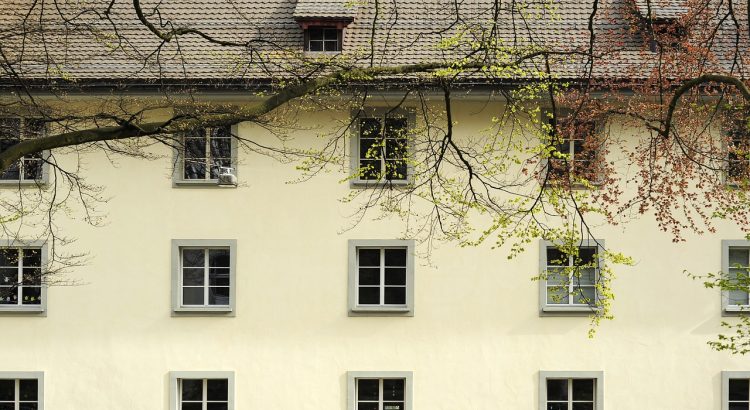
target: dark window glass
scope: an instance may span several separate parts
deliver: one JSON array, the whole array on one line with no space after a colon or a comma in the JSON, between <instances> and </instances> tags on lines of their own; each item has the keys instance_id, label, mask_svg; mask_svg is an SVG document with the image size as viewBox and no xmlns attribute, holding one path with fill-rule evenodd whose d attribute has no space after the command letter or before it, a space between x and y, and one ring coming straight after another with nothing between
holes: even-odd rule
<instances>
[{"instance_id":1,"label":"dark window glass","mask_svg":"<svg viewBox=\"0 0 750 410\"><path fill-rule=\"evenodd\" d=\"M376 287L359 287L359 304L380 304L380 288Z\"/></svg>"},{"instance_id":2,"label":"dark window glass","mask_svg":"<svg viewBox=\"0 0 750 410\"><path fill-rule=\"evenodd\" d=\"M0 401L11 401L15 400L15 380L9 380L0 380Z\"/></svg>"},{"instance_id":3,"label":"dark window glass","mask_svg":"<svg viewBox=\"0 0 750 410\"><path fill-rule=\"evenodd\" d=\"M228 403L224 402L210 402L208 403L207 404L207 410L227 410L228 408Z\"/></svg>"},{"instance_id":4,"label":"dark window glass","mask_svg":"<svg viewBox=\"0 0 750 410\"><path fill-rule=\"evenodd\" d=\"M377 402L359 402L357 408L357 410L379 410L379 403Z\"/></svg>"},{"instance_id":5,"label":"dark window glass","mask_svg":"<svg viewBox=\"0 0 750 410\"><path fill-rule=\"evenodd\" d=\"M394 266L401 267L406 266L406 257L407 249L385 249L385 266Z\"/></svg>"},{"instance_id":6,"label":"dark window glass","mask_svg":"<svg viewBox=\"0 0 750 410\"><path fill-rule=\"evenodd\" d=\"M594 397L594 379L574 379L572 382L573 401L593 401Z\"/></svg>"},{"instance_id":7,"label":"dark window glass","mask_svg":"<svg viewBox=\"0 0 750 410\"><path fill-rule=\"evenodd\" d=\"M380 285L380 268L359 268L359 285Z\"/></svg>"},{"instance_id":8,"label":"dark window glass","mask_svg":"<svg viewBox=\"0 0 750 410\"><path fill-rule=\"evenodd\" d=\"M568 379L547 379L547 401L568 401Z\"/></svg>"},{"instance_id":9,"label":"dark window glass","mask_svg":"<svg viewBox=\"0 0 750 410\"><path fill-rule=\"evenodd\" d=\"M378 400L379 396L379 380L375 379L357 379L357 400L362 401L374 400Z\"/></svg>"},{"instance_id":10,"label":"dark window glass","mask_svg":"<svg viewBox=\"0 0 750 410\"><path fill-rule=\"evenodd\" d=\"M332 27L309 27L305 33L305 51L319 51L336 52L341 51L342 35L342 30Z\"/></svg>"},{"instance_id":11,"label":"dark window glass","mask_svg":"<svg viewBox=\"0 0 750 410\"><path fill-rule=\"evenodd\" d=\"M38 403L33 403L27 402L23 403L22 401L19 406L19 410L38 410Z\"/></svg>"},{"instance_id":12,"label":"dark window glass","mask_svg":"<svg viewBox=\"0 0 750 410\"><path fill-rule=\"evenodd\" d=\"M229 305L230 295L230 287L209 287L209 305Z\"/></svg>"},{"instance_id":13,"label":"dark window glass","mask_svg":"<svg viewBox=\"0 0 750 410\"><path fill-rule=\"evenodd\" d=\"M194 402L190 403L182 403L182 410L202 410L202 403L199 403Z\"/></svg>"},{"instance_id":14,"label":"dark window glass","mask_svg":"<svg viewBox=\"0 0 750 410\"><path fill-rule=\"evenodd\" d=\"M217 179L222 167L232 168L231 130L230 126L192 130L184 134L184 164L183 179Z\"/></svg>"},{"instance_id":15,"label":"dark window glass","mask_svg":"<svg viewBox=\"0 0 750 410\"><path fill-rule=\"evenodd\" d=\"M182 392L181 396L183 401L199 401L203 399L203 379L182 379Z\"/></svg>"},{"instance_id":16,"label":"dark window glass","mask_svg":"<svg viewBox=\"0 0 750 410\"><path fill-rule=\"evenodd\" d=\"M736 400L741 401L750 401L750 380L746 379L729 379L729 400L732 401Z\"/></svg>"},{"instance_id":17,"label":"dark window glass","mask_svg":"<svg viewBox=\"0 0 750 410\"><path fill-rule=\"evenodd\" d=\"M228 379L207 379L207 401L224 401L228 400Z\"/></svg>"},{"instance_id":18,"label":"dark window glass","mask_svg":"<svg viewBox=\"0 0 750 410\"><path fill-rule=\"evenodd\" d=\"M405 381L402 379L383 379L383 399L386 401L400 400L404 400L404 387Z\"/></svg>"},{"instance_id":19,"label":"dark window glass","mask_svg":"<svg viewBox=\"0 0 750 410\"><path fill-rule=\"evenodd\" d=\"M359 266L364 267L375 267L380 266L380 249L359 249Z\"/></svg>"},{"instance_id":20,"label":"dark window glass","mask_svg":"<svg viewBox=\"0 0 750 410\"><path fill-rule=\"evenodd\" d=\"M405 409L404 404L403 402L399 403L393 403L385 402L383 406L383 410L403 410Z\"/></svg>"},{"instance_id":21,"label":"dark window glass","mask_svg":"<svg viewBox=\"0 0 750 410\"><path fill-rule=\"evenodd\" d=\"M568 404L566 403L548 403L547 406L547 410L568 410Z\"/></svg>"},{"instance_id":22,"label":"dark window glass","mask_svg":"<svg viewBox=\"0 0 750 410\"><path fill-rule=\"evenodd\" d=\"M204 305L204 287L183 287L183 305Z\"/></svg>"},{"instance_id":23,"label":"dark window glass","mask_svg":"<svg viewBox=\"0 0 750 410\"><path fill-rule=\"evenodd\" d=\"M572 410L594 410L594 403L592 402L583 402L585 403L578 402L574 402L572 406Z\"/></svg>"},{"instance_id":24,"label":"dark window glass","mask_svg":"<svg viewBox=\"0 0 750 410\"><path fill-rule=\"evenodd\" d=\"M38 400L38 380L34 379L21 379L19 382L19 386L20 400L25 401L34 401Z\"/></svg>"},{"instance_id":25,"label":"dark window glass","mask_svg":"<svg viewBox=\"0 0 750 410\"><path fill-rule=\"evenodd\" d=\"M385 268L385 285L406 285L406 268Z\"/></svg>"},{"instance_id":26,"label":"dark window glass","mask_svg":"<svg viewBox=\"0 0 750 410\"><path fill-rule=\"evenodd\" d=\"M384 303L387 304L402 305L406 304L406 287L385 287L385 297Z\"/></svg>"}]
</instances>

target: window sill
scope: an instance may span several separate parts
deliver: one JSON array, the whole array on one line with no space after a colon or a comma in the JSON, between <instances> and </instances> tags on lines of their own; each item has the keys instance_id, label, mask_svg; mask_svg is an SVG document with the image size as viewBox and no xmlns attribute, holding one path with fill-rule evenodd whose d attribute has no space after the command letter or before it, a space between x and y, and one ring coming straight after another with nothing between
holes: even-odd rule
<instances>
[{"instance_id":1,"label":"window sill","mask_svg":"<svg viewBox=\"0 0 750 410\"><path fill-rule=\"evenodd\" d=\"M402 189L411 186L412 182L411 179L401 180L350 180L350 188L358 188L362 189L371 188L391 187L393 188Z\"/></svg>"},{"instance_id":2,"label":"window sill","mask_svg":"<svg viewBox=\"0 0 750 410\"><path fill-rule=\"evenodd\" d=\"M0 180L0 187L16 186L29 187L37 187L37 186L41 187L46 186L48 182L43 179L38 180Z\"/></svg>"},{"instance_id":3,"label":"window sill","mask_svg":"<svg viewBox=\"0 0 750 410\"><path fill-rule=\"evenodd\" d=\"M561 306L563 305L544 305L540 311L540 316L587 316L600 310L600 307L596 307L581 305Z\"/></svg>"},{"instance_id":4,"label":"window sill","mask_svg":"<svg viewBox=\"0 0 750 410\"><path fill-rule=\"evenodd\" d=\"M234 309L230 306L222 306L218 307L182 307L174 308L172 312L172 316L229 316L234 317L235 315Z\"/></svg>"},{"instance_id":5,"label":"window sill","mask_svg":"<svg viewBox=\"0 0 750 410\"><path fill-rule=\"evenodd\" d=\"M46 316L46 310L44 306L38 305L36 306L0 306L0 315L35 315Z\"/></svg>"},{"instance_id":6,"label":"window sill","mask_svg":"<svg viewBox=\"0 0 750 410\"><path fill-rule=\"evenodd\" d=\"M724 307L722 311L722 316L738 316L748 314L750 314L750 305L730 305Z\"/></svg>"},{"instance_id":7,"label":"window sill","mask_svg":"<svg viewBox=\"0 0 750 410\"><path fill-rule=\"evenodd\" d=\"M349 312L349 316L402 316L413 317L414 315L413 309L406 307L371 306L358 306L350 309Z\"/></svg>"},{"instance_id":8,"label":"window sill","mask_svg":"<svg viewBox=\"0 0 750 410\"><path fill-rule=\"evenodd\" d=\"M236 188L236 185L219 185L217 179L211 179L207 180L177 180L173 181L173 187L192 187L215 188Z\"/></svg>"}]
</instances>

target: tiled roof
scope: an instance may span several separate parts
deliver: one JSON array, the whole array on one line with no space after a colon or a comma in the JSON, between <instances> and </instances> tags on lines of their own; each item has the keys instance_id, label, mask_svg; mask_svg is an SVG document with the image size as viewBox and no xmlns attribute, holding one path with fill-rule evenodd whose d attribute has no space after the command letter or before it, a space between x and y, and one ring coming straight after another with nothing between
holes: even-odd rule
<instances>
[{"instance_id":1,"label":"tiled roof","mask_svg":"<svg viewBox=\"0 0 750 410\"><path fill-rule=\"evenodd\" d=\"M247 43L249 47L229 47L212 44L195 35L184 35L170 42L162 42L138 21L131 0L116 0L108 15L112 22L104 18L108 1L55 0L60 9L45 8L42 16L40 2L32 0L2 0L4 13L0 13L0 42L4 52L14 63L14 71L27 78L48 79L165 81L192 80L228 81L250 83L279 76L305 75L318 67L299 64L303 55L303 32L294 17L303 11L325 8L330 18L334 5L357 15L345 31L342 54L319 56L357 65L399 65L426 62L449 62L470 52L471 37L484 35L488 22L495 20L492 11L493 0L381 0L377 12L373 0L358 0L356 8L348 7L349 2L277 0L141 0L146 17L164 30L174 27L192 27L222 41ZM553 6L512 13L506 8L498 16L495 31L500 44L518 47L531 44L559 51L585 51L589 40L588 24L593 0L557 0ZM643 76L656 65L656 54L649 52L644 32L626 21L639 16L633 0L601 0L594 25L598 40L612 34L619 37L611 49L603 50L593 69L594 76L623 78ZM736 48L748 50L747 20L741 20L740 43L735 44L733 23L727 19L720 26L712 46L716 56L710 64L729 67L727 56ZM582 57L567 56L550 59L552 69L559 77L576 78L587 72L589 65ZM741 53L734 72L750 77L748 53ZM78 24L61 26L60 13ZM526 66L544 68L544 61L539 58ZM745 5L738 5L737 17L747 16ZM42 21L46 29L44 36L34 30ZM25 38L18 34L23 28L32 29ZM466 37L467 41L452 42L456 36ZM501 78L522 74L499 73ZM29 13L32 2L38 5ZM0 82L6 74L0 72Z\"/></svg>"},{"instance_id":2,"label":"tiled roof","mask_svg":"<svg viewBox=\"0 0 750 410\"><path fill-rule=\"evenodd\" d=\"M303 19L339 19L351 21L356 16L357 8L356 2L344 0L335 1L325 0L298 0L294 10L293 17L298 20Z\"/></svg>"}]
</instances>

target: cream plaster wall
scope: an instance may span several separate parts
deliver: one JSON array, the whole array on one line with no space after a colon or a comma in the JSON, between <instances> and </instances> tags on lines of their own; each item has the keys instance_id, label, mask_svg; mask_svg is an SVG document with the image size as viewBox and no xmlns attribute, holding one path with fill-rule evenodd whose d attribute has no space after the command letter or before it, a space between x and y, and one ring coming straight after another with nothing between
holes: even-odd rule
<instances>
[{"instance_id":1,"label":"cream plaster wall","mask_svg":"<svg viewBox=\"0 0 750 410\"><path fill-rule=\"evenodd\" d=\"M293 167L242 153L239 189L172 188L170 161L119 160L119 167L112 167L102 155L87 156L90 182L105 184L112 199L100 209L109 214L107 225L95 229L76 221L61 220L64 233L79 240L69 249L89 251L91 262L67 275L82 285L50 288L47 317L0 317L5 337L0 338L0 351L5 353L0 369L45 371L45 402L48 410L167 410L169 370L232 370L236 378L236 409L345 410L347 370L406 370L414 372L414 409L537 409L538 370L603 370L605 375L605 410L681 409L720 409L720 371L750 369L750 359L712 351L705 343L720 331L720 294L686 277L683 268L698 273L720 270L720 240L742 238L737 229L723 225L718 234L692 238L677 246L646 217L622 227L599 229L601 239L635 258L636 266L617 270L615 320L602 323L594 340L587 338L588 318L538 316L538 284L529 279L538 269L538 243L516 259L508 260L502 249L462 248L444 242L433 252L432 267L417 258L414 317L347 317L347 239L396 238L403 227L397 220L365 221L345 233L353 207L338 201L350 191L342 173L332 172L301 184L285 184L298 175ZM237 239L237 317L171 317L170 312L170 239ZM484 127L495 106L465 102L459 124L460 133ZM329 113L310 117L310 124L329 124ZM261 131L243 124L239 131L244 135Z\"/></svg>"}]
</instances>

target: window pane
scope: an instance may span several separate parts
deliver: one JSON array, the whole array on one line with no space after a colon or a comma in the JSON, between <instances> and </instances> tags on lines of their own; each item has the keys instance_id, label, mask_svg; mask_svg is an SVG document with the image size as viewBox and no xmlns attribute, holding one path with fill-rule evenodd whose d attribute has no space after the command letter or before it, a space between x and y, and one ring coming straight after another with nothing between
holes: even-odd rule
<instances>
[{"instance_id":1,"label":"window pane","mask_svg":"<svg viewBox=\"0 0 750 410\"><path fill-rule=\"evenodd\" d=\"M577 287L573 289L574 303L577 304L583 304L592 305L596 304L595 287Z\"/></svg>"},{"instance_id":2,"label":"window pane","mask_svg":"<svg viewBox=\"0 0 750 410\"><path fill-rule=\"evenodd\" d=\"M360 171L361 173L360 178L366 180L376 180L381 178L381 171L382 165L380 160L360 160Z\"/></svg>"},{"instance_id":3,"label":"window pane","mask_svg":"<svg viewBox=\"0 0 750 410\"><path fill-rule=\"evenodd\" d=\"M23 265L27 267L41 267L41 249L23 249Z\"/></svg>"},{"instance_id":4,"label":"window pane","mask_svg":"<svg viewBox=\"0 0 750 410\"><path fill-rule=\"evenodd\" d=\"M739 290L730 290L727 292L728 298L728 305L746 305L750 304L749 301L749 297L748 292L743 291Z\"/></svg>"},{"instance_id":5,"label":"window pane","mask_svg":"<svg viewBox=\"0 0 750 410\"><path fill-rule=\"evenodd\" d=\"M183 305L204 305L204 287L184 287L183 290Z\"/></svg>"},{"instance_id":6,"label":"window pane","mask_svg":"<svg viewBox=\"0 0 750 410\"><path fill-rule=\"evenodd\" d=\"M40 179L42 176L42 161L38 159L23 159L23 178L27 180L31 180Z\"/></svg>"},{"instance_id":7,"label":"window pane","mask_svg":"<svg viewBox=\"0 0 750 410\"><path fill-rule=\"evenodd\" d=\"M547 401L568 401L568 379L547 379Z\"/></svg>"},{"instance_id":8,"label":"window pane","mask_svg":"<svg viewBox=\"0 0 750 410\"><path fill-rule=\"evenodd\" d=\"M578 268L577 275L573 277L574 284L584 286L592 286L596 284L596 268Z\"/></svg>"},{"instance_id":9,"label":"window pane","mask_svg":"<svg viewBox=\"0 0 750 410\"><path fill-rule=\"evenodd\" d=\"M325 47L325 51L339 51L340 49L337 41L326 41L325 44L324 49Z\"/></svg>"},{"instance_id":10,"label":"window pane","mask_svg":"<svg viewBox=\"0 0 750 410\"><path fill-rule=\"evenodd\" d=\"M569 282L569 273L562 268L558 267L547 268L547 285L563 286L567 286Z\"/></svg>"},{"instance_id":11,"label":"window pane","mask_svg":"<svg viewBox=\"0 0 750 410\"><path fill-rule=\"evenodd\" d=\"M209 266L214 267L230 267L230 253L229 249L209 249Z\"/></svg>"},{"instance_id":12,"label":"window pane","mask_svg":"<svg viewBox=\"0 0 750 410\"><path fill-rule=\"evenodd\" d=\"M309 44L309 50L312 51L323 51L323 42L321 41L310 41Z\"/></svg>"},{"instance_id":13,"label":"window pane","mask_svg":"<svg viewBox=\"0 0 750 410\"><path fill-rule=\"evenodd\" d=\"M7 139L16 140L20 140L20 132L21 122L20 118L0 118L0 138Z\"/></svg>"},{"instance_id":14,"label":"window pane","mask_svg":"<svg viewBox=\"0 0 750 410\"><path fill-rule=\"evenodd\" d=\"M182 379L182 396L181 394L182 400L190 401L195 400L199 401L203 399L203 379Z\"/></svg>"},{"instance_id":15,"label":"window pane","mask_svg":"<svg viewBox=\"0 0 750 410\"><path fill-rule=\"evenodd\" d=\"M357 400L378 400L379 380L375 379L357 379Z\"/></svg>"},{"instance_id":16,"label":"window pane","mask_svg":"<svg viewBox=\"0 0 750 410\"><path fill-rule=\"evenodd\" d=\"M380 304L380 289L377 287L360 287L358 291L359 295L358 304Z\"/></svg>"},{"instance_id":17,"label":"window pane","mask_svg":"<svg viewBox=\"0 0 750 410\"><path fill-rule=\"evenodd\" d=\"M34 401L38 400L38 380L34 379L21 379L19 388L20 392L20 400L27 401Z\"/></svg>"},{"instance_id":18,"label":"window pane","mask_svg":"<svg viewBox=\"0 0 750 410\"><path fill-rule=\"evenodd\" d=\"M383 399L386 401L400 401L404 400L404 387L405 383L404 379L383 379Z\"/></svg>"},{"instance_id":19,"label":"window pane","mask_svg":"<svg viewBox=\"0 0 750 410\"><path fill-rule=\"evenodd\" d=\"M213 138L210 140L211 152L211 156L218 158L231 158L231 138Z\"/></svg>"},{"instance_id":20,"label":"window pane","mask_svg":"<svg viewBox=\"0 0 750 410\"><path fill-rule=\"evenodd\" d=\"M3 379L5 380L0 380L0 401L11 401L15 400L15 380Z\"/></svg>"},{"instance_id":21,"label":"window pane","mask_svg":"<svg viewBox=\"0 0 750 410\"><path fill-rule=\"evenodd\" d=\"M0 285L16 285L18 282L18 268L0 268Z\"/></svg>"},{"instance_id":22,"label":"window pane","mask_svg":"<svg viewBox=\"0 0 750 410\"><path fill-rule=\"evenodd\" d=\"M547 266L568 266L568 259L567 255L563 254L560 250L554 247L547 247Z\"/></svg>"},{"instance_id":23,"label":"window pane","mask_svg":"<svg viewBox=\"0 0 750 410\"><path fill-rule=\"evenodd\" d=\"M378 403L376 402L359 402L357 408L357 410L379 410Z\"/></svg>"},{"instance_id":24,"label":"window pane","mask_svg":"<svg viewBox=\"0 0 750 410\"><path fill-rule=\"evenodd\" d=\"M385 404L384 402L383 410L404 410L404 403L386 402Z\"/></svg>"},{"instance_id":25,"label":"window pane","mask_svg":"<svg viewBox=\"0 0 750 410\"><path fill-rule=\"evenodd\" d=\"M731 410L750 410L750 404L746 403L729 403L728 409Z\"/></svg>"},{"instance_id":26,"label":"window pane","mask_svg":"<svg viewBox=\"0 0 750 410\"><path fill-rule=\"evenodd\" d=\"M20 403L19 410L37 410L38 408L38 404L36 403Z\"/></svg>"},{"instance_id":27,"label":"window pane","mask_svg":"<svg viewBox=\"0 0 750 410\"><path fill-rule=\"evenodd\" d=\"M14 404L12 403L0 403L0 410L15 410L14 408Z\"/></svg>"},{"instance_id":28,"label":"window pane","mask_svg":"<svg viewBox=\"0 0 750 410\"><path fill-rule=\"evenodd\" d=\"M385 287L385 304L403 305L406 304L406 287Z\"/></svg>"},{"instance_id":29,"label":"window pane","mask_svg":"<svg viewBox=\"0 0 750 410\"><path fill-rule=\"evenodd\" d=\"M729 390L729 400L739 400L746 401L750 400L750 381L747 379L730 379L728 384Z\"/></svg>"},{"instance_id":30,"label":"window pane","mask_svg":"<svg viewBox=\"0 0 750 410\"><path fill-rule=\"evenodd\" d=\"M0 304L18 304L18 288L14 287L2 287L0 290Z\"/></svg>"},{"instance_id":31,"label":"window pane","mask_svg":"<svg viewBox=\"0 0 750 410\"><path fill-rule=\"evenodd\" d=\"M361 118L360 121L360 138L379 138L381 129L381 123L379 119L373 118Z\"/></svg>"},{"instance_id":32,"label":"window pane","mask_svg":"<svg viewBox=\"0 0 750 410\"><path fill-rule=\"evenodd\" d=\"M230 286L230 268L210 268L209 271L209 285L214 286Z\"/></svg>"},{"instance_id":33,"label":"window pane","mask_svg":"<svg viewBox=\"0 0 750 410\"><path fill-rule=\"evenodd\" d=\"M183 179L205 179L206 175L206 165L205 160L201 160L191 161L186 160L185 163Z\"/></svg>"},{"instance_id":34,"label":"window pane","mask_svg":"<svg viewBox=\"0 0 750 410\"><path fill-rule=\"evenodd\" d=\"M222 139L226 139L231 140L231 126L222 126L220 127L211 128L210 133L211 138Z\"/></svg>"},{"instance_id":35,"label":"window pane","mask_svg":"<svg viewBox=\"0 0 750 410\"><path fill-rule=\"evenodd\" d=\"M322 28L318 27L311 27L308 29L308 33L310 40L323 40L323 35L324 32Z\"/></svg>"},{"instance_id":36,"label":"window pane","mask_svg":"<svg viewBox=\"0 0 750 410\"><path fill-rule=\"evenodd\" d=\"M359 266L364 267L376 267L380 266L380 249L359 249Z\"/></svg>"},{"instance_id":37,"label":"window pane","mask_svg":"<svg viewBox=\"0 0 750 410\"><path fill-rule=\"evenodd\" d=\"M378 139L362 138L360 141L360 159L376 159L382 157L382 152L383 148L382 144L382 140Z\"/></svg>"},{"instance_id":38,"label":"window pane","mask_svg":"<svg viewBox=\"0 0 750 410\"><path fill-rule=\"evenodd\" d=\"M19 162L15 162L17 163L12 164L9 168L0 175L0 179L7 180L18 180L20 177L20 169Z\"/></svg>"},{"instance_id":39,"label":"window pane","mask_svg":"<svg viewBox=\"0 0 750 410\"><path fill-rule=\"evenodd\" d=\"M0 266L14 266L14 267L18 265L18 250L14 248L0 248Z\"/></svg>"},{"instance_id":40,"label":"window pane","mask_svg":"<svg viewBox=\"0 0 750 410\"><path fill-rule=\"evenodd\" d=\"M207 382L207 400L212 401L224 401L228 400L228 379L208 379Z\"/></svg>"},{"instance_id":41,"label":"window pane","mask_svg":"<svg viewBox=\"0 0 750 410\"><path fill-rule=\"evenodd\" d=\"M41 304L41 287L34 287L24 286L22 290L22 304L35 305Z\"/></svg>"},{"instance_id":42,"label":"window pane","mask_svg":"<svg viewBox=\"0 0 750 410\"><path fill-rule=\"evenodd\" d=\"M201 159L206 157L206 139L202 137L200 138L185 138L185 158L190 159Z\"/></svg>"},{"instance_id":43,"label":"window pane","mask_svg":"<svg viewBox=\"0 0 750 410\"><path fill-rule=\"evenodd\" d=\"M593 401L594 397L594 379L574 379L572 382L572 387L573 395L572 399L575 401Z\"/></svg>"},{"instance_id":44,"label":"window pane","mask_svg":"<svg viewBox=\"0 0 750 410\"><path fill-rule=\"evenodd\" d=\"M385 268L385 285L406 285L406 268Z\"/></svg>"},{"instance_id":45,"label":"window pane","mask_svg":"<svg viewBox=\"0 0 750 410\"><path fill-rule=\"evenodd\" d=\"M41 285L41 268L23 268L23 275L22 279L24 285Z\"/></svg>"},{"instance_id":46,"label":"window pane","mask_svg":"<svg viewBox=\"0 0 750 410\"><path fill-rule=\"evenodd\" d=\"M359 268L359 285L380 285L380 268Z\"/></svg>"},{"instance_id":47,"label":"window pane","mask_svg":"<svg viewBox=\"0 0 750 410\"><path fill-rule=\"evenodd\" d=\"M207 402L207 410L227 410L229 405L225 402L221 403L213 403L209 402L208 404Z\"/></svg>"},{"instance_id":48,"label":"window pane","mask_svg":"<svg viewBox=\"0 0 750 410\"><path fill-rule=\"evenodd\" d=\"M209 305L229 305L230 299L230 287L209 287Z\"/></svg>"},{"instance_id":49,"label":"window pane","mask_svg":"<svg viewBox=\"0 0 750 410\"><path fill-rule=\"evenodd\" d=\"M205 270L202 268L183 268L183 286L203 286L205 279Z\"/></svg>"},{"instance_id":50,"label":"window pane","mask_svg":"<svg viewBox=\"0 0 750 410\"><path fill-rule=\"evenodd\" d=\"M385 249L385 266L397 266L401 267L406 266L406 256L407 252L406 249Z\"/></svg>"},{"instance_id":51,"label":"window pane","mask_svg":"<svg viewBox=\"0 0 750 410\"><path fill-rule=\"evenodd\" d=\"M387 138L400 138L404 136L406 132L407 126L407 118L392 118L390 117L385 119L385 133Z\"/></svg>"},{"instance_id":52,"label":"window pane","mask_svg":"<svg viewBox=\"0 0 750 410\"><path fill-rule=\"evenodd\" d=\"M591 402L587 403L577 403L573 402L572 410L594 410L594 403Z\"/></svg>"},{"instance_id":53,"label":"window pane","mask_svg":"<svg viewBox=\"0 0 750 410\"><path fill-rule=\"evenodd\" d=\"M387 179L392 180L403 180L407 179L408 169L406 161L400 160L388 160L386 163L386 175Z\"/></svg>"},{"instance_id":54,"label":"window pane","mask_svg":"<svg viewBox=\"0 0 750 410\"><path fill-rule=\"evenodd\" d=\"M182 403L182 410L202 410L202 404L200 403Z\"/></svg>"},{"instance_id":55,"label":"window pane","mask_svg":"<svg viewBox=\"0 0 750 410\"><path fill-rule=\"evenodd\" d=\"M569 291L567 287L553 286L547 288L547 304L569 304Z\"/></svg>"},{"instance_id":56,"label":"window pane","mask_svg":"<svg viewBox=\"0 0 750 410\"><path fill-rule=\"evenodd\" d=\"M407 139L387 139L386 142L386 149L385 151L387 159L398 159L405 158L407 153Z\"/></svg>"},{"instance_id":57,"label":"window pane","mask_svg":"<svg viewBox=\"0 0 750 410\"><path fill-rule=\"evenodd\" d=\"M205 253L203 249L182 249L183 259L183 267L198 267L203 268L205 264L204 259Z\"/></svg>"},{"instance_id":58,"label":"window pane","mask_svg":"<svg viewBox=\"0 0 750 410\"><path fill-rule=\"evenodd\" d=\"M579 251L578 264L583 265L596 266L595 253L596 255L596 248L590 248L580 248Z\"/></svg>"},{"instance_id":59,"label":"window pane","mask_svg":"<svg viewBox=\"0 0 750 410\"><path fill-rule=\"evenodd\" d=\"M737 248L729 248L729 267L746 267L750 266L748 263L748 255L749 253L747 249Z\"/></svg>"},{"instance_id":60,"label":"window pane","mask_svg":"<svg viewBox=\"0 0 750 410\"><path fill-rule=\"evenodd\" d=\"M568 410L568 404L566 403L548 403L547 406L547 410Z\"/></svg>"}]
</instances>

